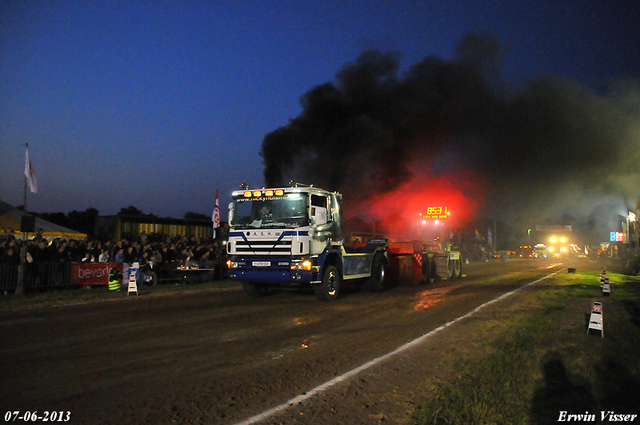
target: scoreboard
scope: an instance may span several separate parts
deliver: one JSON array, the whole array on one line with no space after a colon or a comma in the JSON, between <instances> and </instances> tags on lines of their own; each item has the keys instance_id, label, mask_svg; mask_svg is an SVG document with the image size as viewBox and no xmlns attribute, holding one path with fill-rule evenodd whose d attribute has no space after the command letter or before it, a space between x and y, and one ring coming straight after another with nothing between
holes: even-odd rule
<instances>
[{"instance_id":1,"label":"scoreboard","mask_svg":"<svg viewBox=\"0 0 640 425\"><path fill-rule=\"evenodd\" d=\"M432 207L427 207L426 214L422 215L424 219L444 219L449 218L450 214L448 207L438 206L430 206Z\"/></svg>"}]
</instances>

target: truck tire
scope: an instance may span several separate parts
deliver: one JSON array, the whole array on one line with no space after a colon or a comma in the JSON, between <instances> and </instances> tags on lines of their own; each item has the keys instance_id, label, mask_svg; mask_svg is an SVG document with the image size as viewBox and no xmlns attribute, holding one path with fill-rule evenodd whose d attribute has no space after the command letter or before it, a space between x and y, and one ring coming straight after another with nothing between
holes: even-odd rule
<instances>
[{"instance_id":1,"label":"truck tire","mask_svg":"<svg viewBox=\"0 0 640 425\"><path fill-rule=\"evenodd\" d=\"M453 268L452 279L455 279L461 276L461 261L460 259L458 260L454 260Z\"/></svg>"},{"instance_id":2,"label":"truck tire","mask_svg":"<svg viewBox=\"0 0 640 425\"><path fill-rule=\"evenodd\" d=\"M435 264L425 254L423 257L422 266L423 278L421 283L424 284L434 283L435 279Z\"/></svg>"},{"instance_id":3,"label":"truck tire","mask_svg":"<svg viewBox=\"0 0 640 425\"><path fill-rule=\"evenodd\" d=\"M266 295L269 291L268 287L247 282L242 283L244 291L247 295L254 298L258 298Z\"/></svg>"},{"instance_id":4,"label":"truck tire","mask_svg":"<svg viewBox=\"0 0 640 425\"><path fill-rule=\"evenodd\" d=\"M325 267L325 269L321 283L314 286L315 297L322 301L332 301L336 299L338 295L341 279L339 270L335 266L329 265Z\"/></svg>"},{"instance_id":5,"label":"truck tire","mask_svg":"<svg viewBox=\"0 0 640 425\"><path fill-rule=\"evenodd\" d=\"M454 277L453 273L454 269L454 260L450 260L450 258L447 262L446 279L448 280L452 280Z\"/></svg>"},{"instance_id":6,"label":"truck tire","mask_svg":"<svg viewBox=\"0 0 640 425\"><path fill-rule=\"evenodd\" d=\"M387 266L385 257L381 254L377 253L374 257L372 262L371 275L367 280L366 284L366 288L371 292L379 292L383 290L385 285L386 280L386 276Z\"/></svg>"}]
</instances>

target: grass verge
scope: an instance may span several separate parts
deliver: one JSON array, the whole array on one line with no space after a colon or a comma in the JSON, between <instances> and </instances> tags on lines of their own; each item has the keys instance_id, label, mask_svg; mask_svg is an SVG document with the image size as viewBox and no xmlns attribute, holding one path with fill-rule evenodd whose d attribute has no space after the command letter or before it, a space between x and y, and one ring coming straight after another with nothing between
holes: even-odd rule
<instances>
[{"instance_id":1,"label":"grass verge","mask_svg":"<svg viewBox=\"0 0 640 425\"><path fill-rule=\"evenodd\" d=\"M573 274L561 273L534 286L525 299L501 309L498 320L494 320L472 335L468 350L456 358L444 361L445 378L428 382L417 392L421 401L413 411L411 424L538 424L557 423L561 413L595 415L587 418L588 423L601 423L601 412L640 414L640 278L608 273L612 283L612 295L604 298L601 293L600 272L593 271ZM593 301L603 302L604 337L588 335L586 330Z\"/></svg>"}]
</instances>

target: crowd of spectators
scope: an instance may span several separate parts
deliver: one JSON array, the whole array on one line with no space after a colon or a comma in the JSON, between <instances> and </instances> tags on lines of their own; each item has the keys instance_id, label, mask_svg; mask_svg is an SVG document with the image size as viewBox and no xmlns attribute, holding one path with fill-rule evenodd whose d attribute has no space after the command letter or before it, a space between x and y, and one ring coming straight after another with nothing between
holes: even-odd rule
<instances>
[{"instance_id":1,"label":"crowd of spectators","mask_svg":"<svg viewBox=\"0 0 640 425\"><path fill-rule=\"evenodd\" d=\"M21 263L21 250L28 263L38 264L46 262L53 263L88 262L116 263L116 262L132 264L138 262L153 264L153 270L160 274L169 267L173 268L188 264L197 265L201 268L215 269L217 278L221 277L222 270L226 261L226 252L218 240L162 234L142 232L138 235L125 234L119 241L103 241L95 239L78 240L58 238L51 240L42 237L39 233L32 239L24 240L17 238L10 234L0 236L0 264L16 265Z\"/></svg>"}]
</instances>

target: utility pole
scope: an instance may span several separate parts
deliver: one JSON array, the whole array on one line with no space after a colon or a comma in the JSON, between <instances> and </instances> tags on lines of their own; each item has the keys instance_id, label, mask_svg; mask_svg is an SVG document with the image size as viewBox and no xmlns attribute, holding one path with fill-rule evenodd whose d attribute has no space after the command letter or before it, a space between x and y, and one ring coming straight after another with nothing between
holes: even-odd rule
<instances>
[{"instance_id":1,"label":"utility pole","mask_svg":"<svg viewBox=\"0 0 640 425\"><path fill-rule=\"evenodd\" d=\"M498 251L497 250L497 220L494 220L494 252Z\"/></svg>"}]
</instances>

